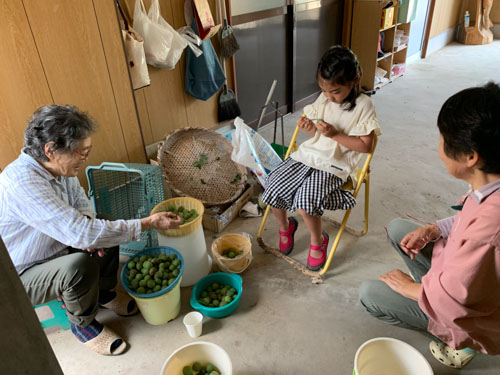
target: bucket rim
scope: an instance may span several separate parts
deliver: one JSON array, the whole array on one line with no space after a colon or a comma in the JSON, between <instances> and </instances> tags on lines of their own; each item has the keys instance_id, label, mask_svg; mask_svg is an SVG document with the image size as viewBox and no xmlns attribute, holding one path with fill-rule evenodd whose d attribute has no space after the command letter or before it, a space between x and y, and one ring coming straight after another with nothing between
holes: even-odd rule
<instances>
[{"instance_id":1,"label":"bucket rim","mask_svg":"<svg viewBox=\"0 0 500 375\"><path fill-rule=\"evenodd\" d=\"M145 249L131 257L124 265L120 275L121 283L123 287L132 297L136 297L144 299L154 298L165 294L169 292L174 289L176 285L181 281L184 270L184 260L180 252L170 247L166 246L158 246ZM176 254L176 255L181 262L179 270L179 274L175 279L173 283L166 288L160 290L149 294L142 294L135 292L129 288L128 283L126 279L129 271L127 266L129 262L144 255L151 255L147 253L149 253L156 250L167 250L168 252Z\"/></svg>"},{"instance_id":2,"label":"bucket rim","mask_svg":"<svg viewBox=\"0 0 500 375\"><path fill-rule=\"evenodd\" d=\"M162 367L162 369L160 375L164 375L166 370L166 367L169 362L173 357L176 354L187 347L194 346L199 344L208 345L221 350L227 357L228 359L230 370L230 374L232 374L232 362L229 355L221 346L211 342L205 341L196 341L184 345L178 348L173 352L169 355L169 356L165 361Z\"/></svg>"},{"instance_id":3,"label":"bucket rim","mask_svg":"<svg viewBox=\"0 0 500 375\"><path fill-rule=\"evenodd\" d=\"M366 341L357 349L354 360L354 367L353 371L356 375L360 375L359 369L357 367L358 359L361 352L365 347L374 342L379 341L389 341L397 343L401 345L405 346L411 350L421 359L422 359L430 373L430 374L434 374L431 366L427 360L421 352L411 345L401 340L389 337L377 337Z\"/></svg>"}]
</instances>

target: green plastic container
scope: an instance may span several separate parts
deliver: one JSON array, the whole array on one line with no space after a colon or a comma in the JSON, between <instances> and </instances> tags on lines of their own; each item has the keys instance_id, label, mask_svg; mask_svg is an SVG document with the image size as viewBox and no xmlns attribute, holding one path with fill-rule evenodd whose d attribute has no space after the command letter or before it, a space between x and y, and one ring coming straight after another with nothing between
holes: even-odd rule
<instances>
[{"instance_id":1,"label":"green plastic container","mask_svg":"<svg viewBox=\"0 0 500 375\"><path fill-rule=\"evenodd\" d=\"M236 274L222 273L214 273L206 276L198 281L193 288L190 303L193 308L200 311L205 316L213 318L223 318L231 314L238 306L243 289L242 286L242 277ZM203 305L198 302L198 299L203 291L214 282L224 285L229 285L237 290L237 297L230 303L222 307L215 307L211 308Z\"/></svg>"}]
</instances>

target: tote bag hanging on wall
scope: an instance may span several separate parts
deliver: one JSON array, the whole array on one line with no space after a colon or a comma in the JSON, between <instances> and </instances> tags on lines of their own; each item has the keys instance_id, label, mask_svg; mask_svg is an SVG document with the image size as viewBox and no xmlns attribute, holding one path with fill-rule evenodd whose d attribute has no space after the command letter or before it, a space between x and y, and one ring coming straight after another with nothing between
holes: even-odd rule
<instances>
[{"instance_id":1,"label":"tote bag hanging on wall","mask_svg":"<svg viewBox=\"0 0 500 375\"><path fill-rule=\"evenodd\" d=\"M208 39L202 42L201 47L203 54L198 57L188 48L186 55L186 69L185 84L187 93L198 99L206 101L216 93L226 81L226 77L223 71L210 39ZM192 27L198 33L196 20L193 20Z\"/></svg>"},{"instance_id":2,"label":"tote bag hanging on wall","mask_svg":"<svg viewBox=\"0 0 500 375\"><path fill-rule=\"evenodd\" d=\"M133 89L138 89L150 85L150 79L146 61L143 43L144 43L143 38L130 26L118 1L116 3L122 17L124 24L124 29L122 29L122 35L131 79Z\"/></svg>"}]
</instances>

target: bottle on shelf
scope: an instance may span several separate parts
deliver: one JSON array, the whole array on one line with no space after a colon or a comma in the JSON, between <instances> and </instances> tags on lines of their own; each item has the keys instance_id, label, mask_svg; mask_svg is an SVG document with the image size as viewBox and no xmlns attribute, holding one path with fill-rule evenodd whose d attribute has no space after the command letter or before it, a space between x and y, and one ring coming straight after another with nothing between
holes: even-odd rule
<instances>
[{"instance_id":1,"label":"bottle on shelf","mask_svg":"<svg viewBox=\"0 0 500 375\"><path fill-rule=\"evenodd\" d=\"M469 11L467 11L465 12L464 21L464 26L465 28L469 27L470 23L470 16Z\"/></svg>"}]
</instances>

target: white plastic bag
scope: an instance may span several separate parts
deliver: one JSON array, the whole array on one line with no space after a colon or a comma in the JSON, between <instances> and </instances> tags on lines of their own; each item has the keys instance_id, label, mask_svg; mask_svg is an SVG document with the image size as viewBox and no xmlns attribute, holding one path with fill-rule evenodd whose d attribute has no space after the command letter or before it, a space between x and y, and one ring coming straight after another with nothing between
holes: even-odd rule
<instances>
[{"instance_id":1,"label":"white plastic bag","mask_svg":"<svg viewBox=\"0 0 500 375\"><path fill-rule=\"evenodd\" d=\"M269 173L281 163L281 159L271 146L261 135L244 123L241 118L237 117L234 121L235 129L231 136L231 140L233 147L232 155L231 156L232 160L249 168L255 173L261 185L265 188L265 180Z\"/></svg>"},{"instance_id":2,"label":"white plastic bag","mask_svg":"<svg viewBox=\"0 0 500 375\"><path fill-rule=\"evenodd\" d=\"M174 69L188 43L183 37L164 20L160 13L159 0L152 0L148 15L146 12L143 0L136 0L134 15L134 29L144 38L144 47L147 63L153 66L160 68Z\"/></svg>"}]
</instances>

